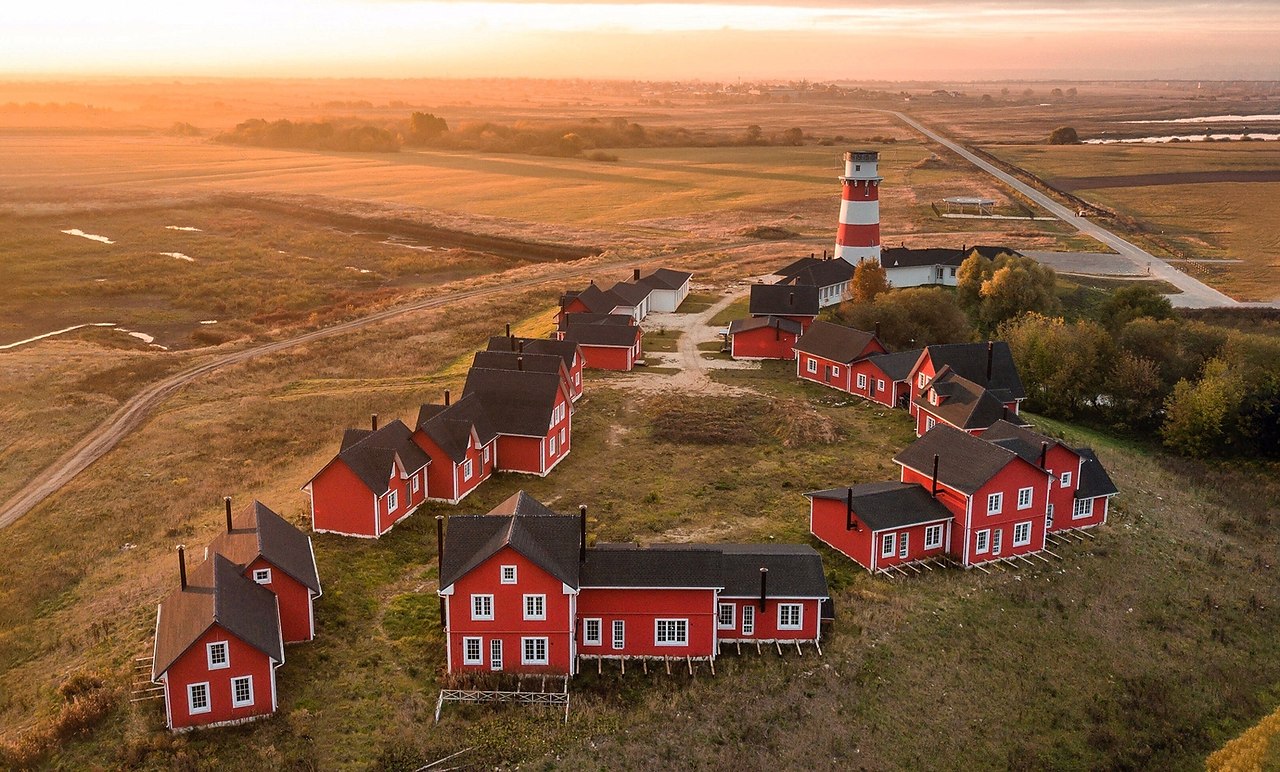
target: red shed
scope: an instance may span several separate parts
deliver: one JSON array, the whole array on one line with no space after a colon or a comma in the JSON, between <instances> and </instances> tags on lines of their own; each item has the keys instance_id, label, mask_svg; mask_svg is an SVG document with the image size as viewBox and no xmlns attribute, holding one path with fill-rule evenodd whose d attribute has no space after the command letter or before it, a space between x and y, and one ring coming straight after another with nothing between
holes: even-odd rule
<instances>
[{"instance_id":1,"label":"red shed","mask_svg":"<svg viewBox=\"0 0 1280 772\"><path fill-rule=\"evenodd\" d=\"M176 730L237 724L275 713L277 705L275 669L285 662L276 595L243 576L240 567L218 554L194 569L188 579L183 554L179 549L181 585L158 605L152 679L163 687L167 727Z\"/></svg>"},{"instance_id":2,"label":"red shed","mask_svg":"<svg viewBox=\"0 0 1280 772\"><path fill-rule=\"evenodd\" d=\"M774 643L818 642L821 637L821 622L833 619L821 557L811 546L790 544L711 544L722 553L722 588L717 601L717 634L719 643L755 642Z\"/></svg>"},{"instance_id":3,"label":"red shed","mask_svg":"<svg viewBox=\"0 0 1280 772\"><path fill-rule=\"evenodd\" d=\"M766 316L734 320L728 328L729 350L731 358L740 360L763 359L791 360L795 358L794 346L802 331L802 326L797 322L781 317Z\"/></svg>"},{"instance_id":4,"label":"red shed","mask_svg":"<svg viewBox=\"0 0 1280 772\"><path fill-rule=\"evenodd\" d=\"M916 349L896 353L873 355L853 363L851 367L855 393L864 394L869 399L885 406L906 408L909 404L911 394L910 375L912 369L919 360L922 350Z\"/></svg>"},{"instance_id":5,"label":"red shed","mask_svg":"<svg viewBox=\"0 0 1280 772\"><path fill-rule=\"evenodd\" d=\"M428 469L428 498L456 504L491 476L496 467L497 453L497 434L479 396L466 396L455 403L450 403L450 392L445 390L443 405L425 404L421 406L413 439L432 461Z\"/></svg>"},{"instance_id":6,"label":"red shed","mask_svg":"<svg viewBox=\"0 0 1280 772\"><path fill-rule=\"evenodd\" d=\"M940 556L947 552L953 517L952 512L931 495L925 487L915 483L877 482L843 488L833 488L804 494L810 501L810 530L817 538L872 572L894 566Z\"/></svg>"},{"instance_id":7,"label":"red shed","mask_svg":"<svg viewBox=\"0 0 1280 772\"><path fill-rule=\"evenodd\" d=\"M873 333L821 321L815 321L796 343L798 376L845 392L857 394L866 398L872 398L877 385L875 380L868 381L865 377L855 382L853 374L853 364L870 356L888 352Z\"/></svg>"},{"instance_id":8,"label":"red shed","mask_svg":"<svg viewBox=\"0 0 1280 772\"><path fill-rule=\"evenodd\" d=\"M622 323L628 318L614 314L606 315L602 318L594 315L570 314L565 317L565 330L559 333L560 339L577 344L583 353L586 368L622 371L630 371L642 357L642 339L643 331L640 327L630 323Z\"/></svg>"}]
</instances>

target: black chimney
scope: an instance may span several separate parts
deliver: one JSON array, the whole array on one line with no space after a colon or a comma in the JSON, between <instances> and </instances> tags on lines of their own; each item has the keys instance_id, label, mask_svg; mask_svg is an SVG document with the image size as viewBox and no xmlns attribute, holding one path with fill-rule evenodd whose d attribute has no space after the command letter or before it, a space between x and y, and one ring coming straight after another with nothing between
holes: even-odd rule
<instances>
[{"instance_id":1,"label":"black chimney","mask_svg":"<svg viewBox=\"0 0 1280 772\"><path fill-rule=\"evenodd\" d=\"M1008 421L1008 405L1002 405L1002 420Z\"/></svg>"},{"instance_id":2,"label":"black chimney","mask_svg":"<svg viewBox=\"0 0 1280 772\"><path fill-rule=\"evenodd\" d=\"M987 346L987 352L986 385L989 386L991 381L993 366L994 346L994 342L988 339Z\"/></svg>"},{"instance_id":3,"label":"black chimney","mask_svg":"<svg viewBox=\"0 0 1280 772\"><path fill-rule=\"evenodd\" d=\"M762 612L765 610L767 593L767 583L768 567L761 567L760 570L761 581L760 586L760 592L759 607Z\"/></svg>"},{"instance_id":4,"label":"black chimney","mask_svg":"<svg viewBox=\"0 0 1280 772\"><path fill-rule=\"evenodd\" d=\"M180 576L180 583L181 589L185 590L187 587L187 575L185 561L185 548L182 544L177 547Z\"/></svg>"},{"instance_id":5,"label":"black chimney","mask_svg":"<svg viewBox=\"0 0 1280 772\"><path fill-rule=\"evenodd\" d=\"M226 522L227 531L230 532L233 530L232 519L232 498L228 496L224 498L224 503Z\"/></svg>"},{"instance_id":6,"label":"black chimney","mask_svg":"<svg viewBox=\"0 0 1280 772\"><path fill-rule=\"evenodd\" d=\"M1049 443L1047 442L1042 442L1039 466L1042 470L1046 470L1047 454Z\"/></svg>"},{"instance_id":7,"label":"black chimney","mask_svg":"<svg viewBox=\"0 0 1280 772\"><path fill-rule=\"evenodd\" d=\"M516 343L516 350L518 354L523 354L524 346L524 339L519 339Z\"/></svg>"},{"instance_id":8,"label":"black chimney","mask_svg":"<svg viewBox=\"0 0 1280 772\"><path fill-rule=\"evenodd\" d=\"M438 584L443 581L442 565L443 557L444 519L443 515L436 515L436 521L437 527L436 531L437 535L437 554ZM442 630L446 627L446 600L444 596L439 596L439 612L440 622ZM443 587L438 587L438 589L443 589Z\"/></svg>"},{"instance_id":9,"label":"black chimney","mask_svg":"<svg viewBox=\"0 0 1280 772\"><path fill-rule=\"evenodd\" d=\"M507 323L505 327L506 331L506 337L510 338L511 336L511 327L510 323Z\"/></svg>"},{"instance_id":10,"label":"black chimney","mask_svg":"<svg viewBox=\"0 0 1280 772\"><path fill-rule=\"evenodd\" d=\"M444 392L444 406L450 406L450 392L447 388Z\"/></svg>"},{"instance_id":11,"label":"black chimney","mask_svg":"<svg viewBox=\"0 0 1280 772\"><path fill-rule=\"evenodd\" d=\"M846 530L861 530L854 521L852 503L853 495L851 487L846 490Z\"/></svg>"},{"instance_id":12,"label":"black chimney","mask_svg":"<svg viewBox=\"0 0 1280 772\"><path fill-rule=\"evenodd\" d=\"M881 331L881 323L877 320L874 325L874 333L877 339L880 337Z\"/></svg>"},{"instance_id":13,"label":"black chimney","mask_svg":"<svg viewBox=\"0 0 1280 772\"><path fill-rule=\"evenodd\" d=\"M933 461L933 467L931 487L931 496L936 498L938 493L938 481L939 465L940 459L939 454L934 454Z\"/></svg>"},{"instance_id":14,"label":"black chimney","mask_svg":"<svg viewBox=\"0 0 1280 772\"><path fill-rule=\"evenodd\" d=\"M633 268L633 281L639 281L641 277L641 270L638 268Z\"/></svg>"},{"instance_id":15,"label":"black chimney","mask_svg":"<svg viewBox=\"0 0 1280 772\"><path fill-rule=\"evenodd\" d=\"M523 357L519 354L516 359L516 367L517 371L523 371Z\"/></svg>"},{"instance_id":16,"label":"black chimney","mask_svg":"<svg viewBox=\"0 0 1280 772\"><path fill-rule=\"evenodd\" d=\"M579 555L580 563L584 563L586 559L587 543L587 505L580 505L579 511L580 517L580 551Z\"/></svg>"},{"instance_id":17,"label":"black chimney","mask_svg":"<svg viewBox=\"0 0 1280 772\"><path fill-rule=\"evenodd\" d=\"M793 291L789 293L789 297L788 302L789 306L794 306L794 291Z\"/></svg>"},{"instance_id":18,"label":"black chimney","mask_svg":"<svg viewBox=\"0 0 1280 772\"><path fill-rule=\"evenodd\" d=\"M378 414L374 413L371 416L371 429L376 432L378 429Z\"/></svg>"}]
</instances>

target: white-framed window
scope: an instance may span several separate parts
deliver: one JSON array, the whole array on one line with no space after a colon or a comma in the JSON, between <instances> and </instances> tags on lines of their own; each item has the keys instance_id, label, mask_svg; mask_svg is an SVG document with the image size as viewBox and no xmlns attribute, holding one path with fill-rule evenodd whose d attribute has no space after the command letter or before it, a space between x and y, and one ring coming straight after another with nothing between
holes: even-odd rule
<instances>
[{"instance_id":1,"label":"white-framed window","mask_svg":"<svg viewBox=\"0 0 1280 772\"><path fill-rule=\"evenodd\" d=\"M187 686L188 698L188 713L193 715L210 712L211 708L209 696L209 682L192 683Z\"/></svg>"},{"instance_id":2,"label":"white-framed window","mask_svg":"<svg viewBox=\"0 0 1280 772\"><path fill-rule=\"evenodd\" d=\"M1070 487L1072 479L1072 471L1065 471L1061 473L1060 480L1060 487L1065 488Z\"/></svg>"},{"instance_id":3,"label":"white-framed window","mask_svg":"<svg viewBox=\"0 0 1280 772\"><path fill-rule=\"evenodd\" d=\"M581 384L581 372L575 372L574 377L574 385L577 386Z\"/></svg>"},{"instance_id":4,"label":"white-framed window","mask_svg":"<svg viewBox=\"0 0 1280 772\"><path fill-rule=\"evenodd\" d=\"M473 594L471 597L472 619L481 621L494 619L494 613L493 604L494 596L491 594Z\"/></svg>"},{"instance_id":5,"label":"white-framed window","mask_svg":"<svg viewBox=\"0 0 1280 772\"><path fill-rule=\"evenodd\" d=\"M1027 509L1032 506L1033 498L1033 487L1025 487L1018 490L1017 508L1020 510Z\"/></svg>"},{"instance_id":6,"label":"white-framed window","mask_svg":"<svg viewBox=\"0 0 1280 772\"><path fill-rule=\"evenodd\" d=\"M420 481L418 476L415 474L411 479L411 492L415 494L419 492Z\"/></svg>"},{"instance_id":7,"label":"white-framed window","mask_svg":"<svg viewBox=\"0 0 1280 772\"><path fill-rule=\"evenodd\" d=\"M1002 548L1002 544L1003 528L997 528L992 530L992 554L997 555L1001 554Z\"/></svg>"},{"instance_id":8,"label":"white-framed window","mask_svg":"<svg viewBox=\"0 0 1280 772\"><path fill-rule=\"evenodd\" d=\"M464 637L462 641L463 647L463 664L468 665L483 665L483 639L480 637Z\"/></svg>"},{"instance_id":9,"label":"white-framed window","mask_svg":"<svg viewBox=\"0 0 1280 772\"><path fill-rule=\"evenodd\" d=\"M549 439L549 455L555 455L557 450L557 439L555 435L552 435Z\"/></svg>"},{"instance_id":10,"label":"white-framed window","mask_svg":"<svg viewBox=\"0 0 1280 772\"><path fill-rule=\"evenodd\" d=\"M918 373L918 388L924 388L928 381L928 376L923 372Z\"/></svg>"},{"instance_id":11,"label":"white-framed window","mask_svg":"<svg viewBox=\"0 0 1280 772\"><path fill-rule=\"evenodd\" d=\"M1015 524L1013 531L1013 546L1016 547L1029 545L1031 541L1032 523L1028 521Z\"/></svg>"},{"instance_id":12,"label":"white-framed window","mask_svg":"<svg viewBox=\"0 0 1280 772\"><path fill-rule=\"evenodd\" d=\"M832 366L829 368L830 378L838 378L841 373L840 367L836 366Z\"/></svg>"},{"instance_id":13,"label":"white-framed window","mask_svg":"<svg viewBox=\"0 0 1280 772\"><path fill-rule=\"evenodd\" d=\"M816 374L818 370L818 366L816 360L812 358L806 358L806 365L807 371L811 374Z\"/></svg>"},{"instance_id":14,"label":"white-framed window","mask_svg":"<svg viewBox=\"0 0 1280 772\"><path fill-rule=\"evenodd\" d=\"M993 493L988 495L987 508L987 515L993 515L998 514L1002 511L1003 505L1003 493Z\"/></svg>"},{"instance_id":15,"label":"white-framed window","mask_svg":"<svg viewBox=\"0 0 1280 772\"><path fill-rule=\"evenodd\" d=\"M726 629L731 630L735 628L736 624L736 605L732 603L722 603L718 604L717 623L718 629Z\"/></svg>"},{"instance_id":16,"label":"white-framed window","mask_svg":"<svg viewBox=\"0 0 1280 772\"><path fill-rule=\"evenodd\" d=\"M597 618L592 619L584 619L583 624L583 646L600 646L602 642L602 620Z\"/></svg>"},{"instance_id":17,"label":"white-framed window","mask_svg":"<svg viewBox=\"0 0 1280 772\"><path fill-rule=\"evenodd\" d=\"M490 447L486 445L483 449L483 463L487 465L490 461Z\"/></svg>"},{"instance_id":18,"label":"white-framed window","mask_svg":"<svg viewBox=\"0 0 1280 772\"><path fill-rule=\"evenodd\" d=\"M939 403L938 392L934 389L930 389L927 396L928 402L932 405L937 406Z\"/></svg>"},{"instance_id":19,"label":"white-framed window","mask_svg":"<svg viewBox=\"0 0 1280 772\"><path fill-rule=\"evenodd\" d=\"M614 650L621 650L625 648L625 620L614 620L612 623L611 645Z\"/></svg>"},{"instance_id":20,"label":"white-framed window","mask_svg":"<svg viewBox=\"0 0 1280 772\"><path fill-rule=\"evenodd\" d=\"M926 527L924 537L924 549L934 549L940 547L942 543L943 524L935 524Z\"/></svg>"},{"instance_id":21,"label":"white-framed window","mask_svg":"<svg viewBox=\"0 0 1280 772\"><path fill-rule=\"evenodd\" d=\"M656 619L655 624L655 646L683 646L688 644L688 619Z\"/></svg>"},{"instance_id":22,"label":"white-framed window","mask_svg":"<svg viewBox=\"0 0 1280 772\"><path fill-rule=\"evenodd\" d=\"M744 605L742 609L742 634L749 636L754 634L754 621L756 609L754 605Z\"/></svg>"},{"instance_id":23,"label":"white-framed window","mask_svg":"<svg viewBox=\"0 0 1280 772\"><path fill-rule=\"evenodd\" d=\"M259 584L270 584L272 580L270 568L253 569L253 581Z\"/></svg>"},{"instance_id":24,"label":"white-framed window","mask_svg":"<svg viewBox=\"0 0 1280 772\"><path fill-rule=\"evenodd\" d=\"M501 584L517 584L517 565L502 565L500 571L500 580Z\"/></svg>"},{"instance_id":25,"label":"white-framed window","mask_svg":"<svg viewBox=\"0 0 1280 772\"><path fill-rule=\"evenodd\" d=\"M229 659L229 650L227 641L211 642L206 645L207 655L207 665L210 670L227 668L230 666Z\"/></svg>"},{"instance_id":26,"label":"white-framed window","mask_svg":"<svg viewBox=\"0 0 1280 772\"><path fill-rule=\"evenodd\" d=\"M464 463L462 468L463 472L463 481L469 481L473 474L473 462L471 459L467 459Z\"/></svg>"},{"instance_id":27,"label":"white-framed window","mask_svg":"<svg viewBox=\"0 0 1280 772\"><path fill-rule=\"evenodd\" d=\"M503 671L503 641L499 638L493 638L490 642L490 667L491 671Z\"/></svg>"},{"instance_id":28,"label":"white-framed window","mask_svg":"<svg viewBox=\"0 0 1280 772\"><path fill-rule=\"evenodd\" d=\"M980 554L985 554L989 548L990 530L981 530L976 533L975 542L975 553Z\"/></svg>"},{"instance_id":29,"label":"white-framed window","mask_svg":"<svg viewBox=\"0 0 1280 772\"><path fill-rule=\"evenodd\" d=\"M867 385L867 376L863 373L859 373L857 376L857 388L865 390Z\"/></svg>"},{"instance_id":30,"label":"white-framed window","mask_svg":"<svg viewBox=\"0 0 1280 772\"><path fill-rule=\"evenodd\" d=\"M778 606L778 630L797 630L802 628L803 624L803 605L796 603L780 603Z\"/></svg>"},{"instance_id":31,"label":"white-framed window","mask_svg":"<svg viewBox=\"0 0 1280 772\"><path fill-rule=\"evenodd\" d=\"M252 676L242 676L231 679L232 706L238 708L251 706L254 704L254 700Z\"/></svg>"},{"instance_id":32,"label":"white-framed window","mask_svg":"<svg viewBox=\"0 0 1280 772\"><path fill-rule=\"evenodd\" d=\"M925 430L928 431L936 426L936 420L932 416L926 415L925 420Z\"/></svg>"},{"instance_id":33,"label":"white-framed window","mask_svg":"<svg viewBox=\"0 0 1280 772\"><path fill-rule=\"evenodd\" d=\"M1053 528L1054 512L1054 504L1050 502L1047 506L1046 515L1046 528Z\"/></svg>"},{"instance_id":34,"label":"white-framed window","mask_svg":"<svg viewBox=\"0 0 1280 772\"><path fill-rule=\"evenodd\" d=\"M893 557L896 552L896 533L882 533L881 556L885 558Z\"/></svg>"},{"instance_id":35,"label":"white-framed window","mask_svg":"<svg viewBox=\"0 0 1280 772\"><path fill-rule=\"evenodd\" d=\"M877 379L877 390L881 392L885 391L885 383L883 379Z\"/></svg>"},{"instance_id":36,"label":"white-framed window","mask_svg":"<svg viewBox=\"0 0 1280 772\"><path fill-rule=\"evenodd\" d=\"M546 596L543 594L527 594L523 596L524 614L523 618L526 620L545 620L546 616Z\"/></svg>"},{"instance_id":37,"label":"white-framed window","mask_svg":"<svg viewBox=\"0 0 1280 772\"><path fill-rule=\"evenodd\" d=\"M544 637L523 637L522 642L522 665L548 665L548 639Z\"/></svg>"},{"instance_id":38,"label":"white-framed window","mask_svg":"<svg viewBox=\"0 0 1280 772\"><path fill-rule=\"evenodd\" d=\"M909 555L909 532L903 532L899 541L899 548L898 553L900 559L906 560Z\"/></svg>"},{"instance_id":39,"label":"white-framed window","mask_svg":"<svg viewBox=\"0 0 1280 772\"><path fill-rule=\"evenodd\" d=\"M1076 499L1074 503L1072 519L1080 519L1092 516L1093 512L1093 506L1094 500L1090 498L1088 499Z\"/></svg>"},{"instance_id":40,"label":"white-framed window","mask_svg":"<svg viewBox=\"0 0 1280 772\"><path fill-rule=\"evenodd\" d=\"M388 513L394 512L398 506L398 492L394 490L390 490L387 495L387 509Z\"/></svg>"}]
</instances>

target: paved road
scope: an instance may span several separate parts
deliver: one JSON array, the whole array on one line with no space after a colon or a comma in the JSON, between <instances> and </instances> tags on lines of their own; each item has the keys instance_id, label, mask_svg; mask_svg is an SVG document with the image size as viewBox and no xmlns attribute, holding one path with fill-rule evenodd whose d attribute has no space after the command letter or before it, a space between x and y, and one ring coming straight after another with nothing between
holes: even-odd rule
<instances>
[{"instance_id":1,"label":"paved road","mask_svg":"<svg viewBox=\"0 0 1280 772\"><path fill-rule=\"evenodd\" d=\"M1197 308L1234 306L1239 305L1237 301L1193 278L1094 222L1078 215L1070 208L1061 204L1042 192L1021 181L955 142L933 131L907 115L894 111L886 111L925 136L954 152L1032 200L1046 210L1083 233L1096 239L1131 261L1143 266L1149 266L1151 278L1167 281L1180 289L1182 294L1168 296L1174 306Z\"/></svg>"}]
</instances>

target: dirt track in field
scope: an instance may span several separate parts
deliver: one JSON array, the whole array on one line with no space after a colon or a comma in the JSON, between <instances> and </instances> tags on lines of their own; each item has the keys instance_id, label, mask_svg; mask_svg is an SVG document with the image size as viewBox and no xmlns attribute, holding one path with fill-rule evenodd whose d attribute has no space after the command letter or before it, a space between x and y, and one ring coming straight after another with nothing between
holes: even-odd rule
<instances>
[{"instance_id":1,"label":"dirt track in field","mask_svg":"<svg viewBox=\"0 0 1280 772\"><path fill-rule=\"evenodd\" d=\"M1241 170L1239 171L1185 172L1157 173L1130 175L1064 177L1050 178L1046 180L1053 186L1066 191L1090 189L1159 186L1170 185L1243 182L1280 182L1280 170Z\"/></svg>"}]
</instances>

